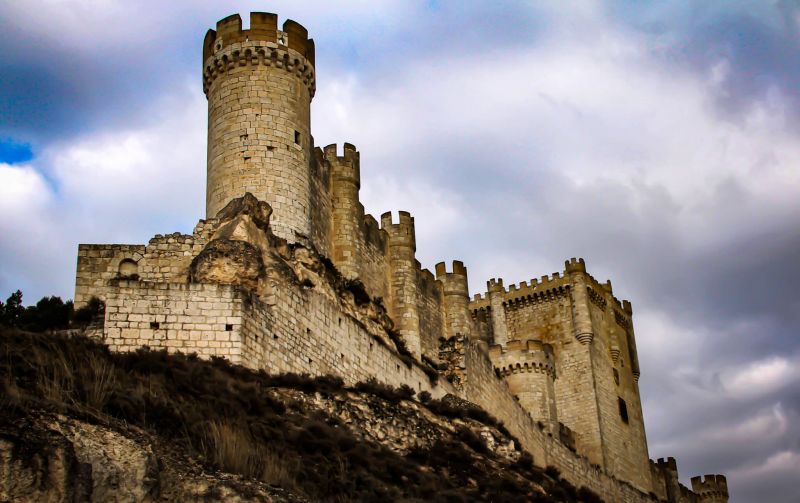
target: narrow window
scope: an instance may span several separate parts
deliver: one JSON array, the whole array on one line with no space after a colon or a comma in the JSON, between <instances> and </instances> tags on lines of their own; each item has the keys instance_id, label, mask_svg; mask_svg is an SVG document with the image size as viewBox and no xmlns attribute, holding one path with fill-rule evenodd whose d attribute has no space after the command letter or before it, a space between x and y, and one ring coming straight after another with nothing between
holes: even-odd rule
<instances>
[{"instance_id":1,"label":"narrow window","mask_svg":"<svg viewBox=\"0 0 800 503\"><path fill-rule=\"evenodd\" d=\"M294 143L299 145L300 143L300 132L295 130L294 133Z\"/></svg>"},{"instance_id":2,"label":"narrow window","mask_svg":"<svg viewBox=\"0 0 800 503\"><path fill-rule=\"evenodd\" d=\"M158 322L150 322L150 328L154 330L159 329L160 327L160 323Z\"/></svg>"},{"instance_id":3,"label":"narrow window","mask_svg":"<svg viewBox=\"0 0 800 503\"><path fill-rule=\"evenodd\" d=\"M233 329L233 325L231 324L226 324L225 326L225 330L228 331L232 331Z\"/></svg>"},{"instance_id":4,"label":"narrow window","mask_svg":"<svg viewBox=\"0 0 800 503\"><path fill-rule=\"evenodd\" d=\"M627 406L625 401L620 397L618 397L619 409L619 411L622 421L627 424L629 421Z\"/></svg>"}]
</instances>

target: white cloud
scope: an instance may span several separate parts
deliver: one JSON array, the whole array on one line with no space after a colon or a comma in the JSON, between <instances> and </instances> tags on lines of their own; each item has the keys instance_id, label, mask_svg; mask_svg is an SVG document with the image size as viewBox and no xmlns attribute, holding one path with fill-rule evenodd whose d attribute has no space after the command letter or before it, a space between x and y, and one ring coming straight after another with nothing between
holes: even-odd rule
<instances>
[{"instance_id":1,"label":"white cloud","mask_svg":"<svg viewBox=\"0 0 800 503\"><path fill-rule=\"evenodd\" d=\"M0 269L0 292L22 288L28 302L35 302L40 296L56 294L66 298L73 296L76 244L87 242L144 242L157 233L190 232L197 219L204 217L205 152L202 147L205 135L205 99L196 85L180 89L180 101L165 96L160 102L158 123L148 128L112 131L86 135L65 144L52 144L35 160L21 167L0 165L0 209L5 215L0 227L3 236L0 251L4 259Z\"/></svg>"}]
</instances>

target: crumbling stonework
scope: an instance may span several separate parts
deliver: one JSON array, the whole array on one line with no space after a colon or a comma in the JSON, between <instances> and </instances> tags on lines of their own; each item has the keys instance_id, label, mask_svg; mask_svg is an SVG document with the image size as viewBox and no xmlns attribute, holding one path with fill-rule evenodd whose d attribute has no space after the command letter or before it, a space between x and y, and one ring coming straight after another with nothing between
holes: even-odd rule
<instances>
[{"instance_id":1,"label":"crumbling stonework","mask_svg":"<svg viewBox=\"0 0 800 503\"><path fill-rule=\"evenodd\" d=\"M501 278L487 281L487 293L469 298L467 269L461 261L437 264L435 276L417 262L414 218L408 212L384 213L378 223L359 202L360 156L355 146L345 143L340 156L335 145L315 148L310 133L310 103L315 91L314 44L302 26L288 20L279 31L275 14L252 13L250 30L242 30L239 15L227 17L206 35L203 50L203 81L209 104L207 215L190 235L155 236L147 245L79 245L75 301L79 307L95 296L106 302L103 336L114 351L129 351L143 345L224 358L265 371L340 375L350 383L373 377L396 386L405 384L438 397L449 393L479 405L502 421L541 466L554 465L573 483L591 488L610 501L727 501L723 476L706 476L689 490L678 483L675 464L649 462L638 384L640 374L630 303L614 298L610 282L602 284L588 274L583 259L566 261L565 271L505 288Z\"/></svg>"}]
</instances>

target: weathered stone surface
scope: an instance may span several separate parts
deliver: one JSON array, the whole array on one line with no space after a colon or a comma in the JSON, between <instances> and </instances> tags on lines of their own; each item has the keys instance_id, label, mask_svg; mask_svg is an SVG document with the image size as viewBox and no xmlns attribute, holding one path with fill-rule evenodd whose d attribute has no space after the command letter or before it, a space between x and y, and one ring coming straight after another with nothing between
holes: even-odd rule
<instances>
[{"instance_id":1,"label":"weathered stone surface","mask_svg":"<svg viewBox=\"0 0 800 503\"><path fill-rule=\"evenodd\" d=\"M150 434L129 426L97 425L60 415L35 413L0 426L0 501L40 503L59 502L137 502L160 501L189 502L272 502L299 503L305 500L280 489L228 474L207 474L190 458L171 448L159 454L159 441Z\"/></svg>"},{"instance_id":2,"label":"weathered stone surface","mask_svg":"<svg viewBox=\"0 0 800 503\"><path fill-rule=\"evenodd\" d=\"M261 251L255 246L245 241L228 239L216 239L208 244L192 261L189 272L190 281L196 283L212 283L241 285L257 291L259 278L264 274L264 264Z\"/></svg>"},{"instance_id":3,"label":"weathered stone surface","mask_svg":"<svg viewBox=\"0 0 800 503\"><path fill-rule=\"evenodd\" d=\"M271 206L265 201L260 201L251 192L246 192L242 197L234 198L222 209L216 215L216 220L223 221L231 220L238 216L247 215L258 228L266 232L269 226L270 218L273 212Z\"/></svg>"}]
</instances>

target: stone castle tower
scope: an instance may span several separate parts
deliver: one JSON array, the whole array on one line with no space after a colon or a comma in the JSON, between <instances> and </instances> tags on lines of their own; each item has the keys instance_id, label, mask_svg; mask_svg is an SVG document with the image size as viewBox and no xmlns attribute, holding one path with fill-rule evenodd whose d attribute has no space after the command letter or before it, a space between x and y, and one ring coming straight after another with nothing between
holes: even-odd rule
<instances>
[{"instance_id":1,"label":"stone castle tower","mask_svg":"<svg viewBox=\"0 0 800 503\"><path fill-rule=\"evenodd\" d=\"M500 278L488 280L486 293L470 298L467 267L460 261L436 263L434 275L416 260L415 220L408 211L382 213L379 222L365 211L359 199L361 169L359 152L354 145L315 147L311 134L310 109L315 90L314 44L304 27L289 19L280 27L275 14L252 13L247 31L238 15L228 16L207 32L203 45L203 86L208 99L207 213L191 235L157 235L146 245L79 245L75 300L77 307L96 296L106 303L100 334L112 350L127 351L143 346L229 358L233 362L272 372L338 374L350 383L373 377L396 386L404 384L439 397L449 394L476 403L506 424L539 466L555 465L575 486L586 485L608 501L727 502L727 484L722 474L692 479L692 490L680 484L674 458L650 462L638 386L640 373L630 303L614 298L610 282L600 283L588 273L584 259L568 259L563 271L506 288Z\"/></svg>"},{"instance_id":2,"label":"stone castle tower","mask_svg":"<svg viewBox=\"0 0 800 503\"><path fill-rule=\"evenodd\" d=\"M243 30L240 15L232 15L218 22L216 30L209 30L203 43L203 87L208 99L208 133L206 217L213 217L231 200L248 192L271 205L275 217L273 226L275 234L294 243L297 235L309 237L311 228L310 169L313 145L310 122L310 107L315 91L314 46L303 26L289 19L279 31L277 15L265 13L252 13L249 30Z\"/></svg>"}]
</instances>

